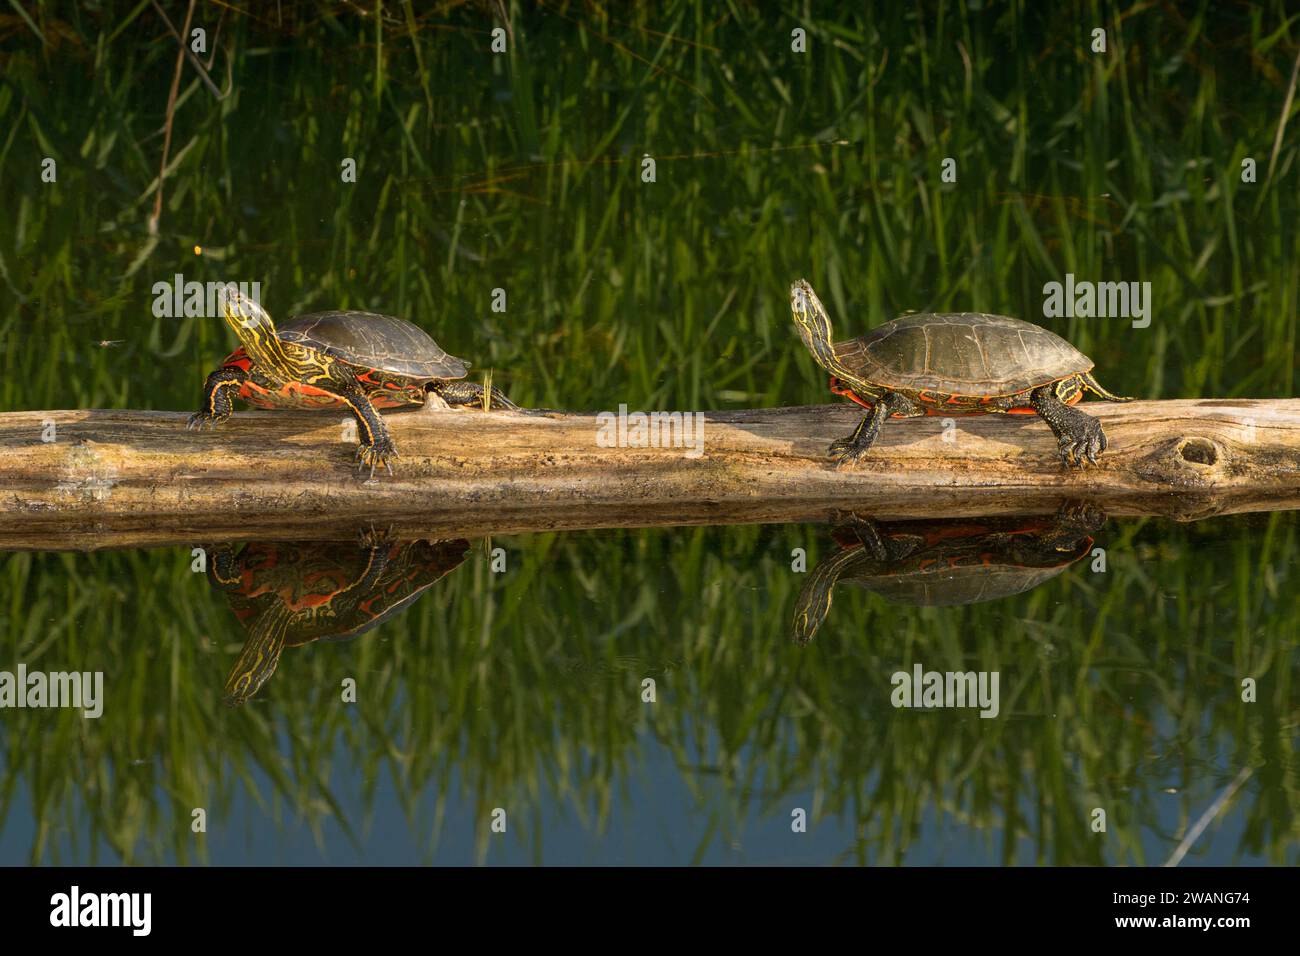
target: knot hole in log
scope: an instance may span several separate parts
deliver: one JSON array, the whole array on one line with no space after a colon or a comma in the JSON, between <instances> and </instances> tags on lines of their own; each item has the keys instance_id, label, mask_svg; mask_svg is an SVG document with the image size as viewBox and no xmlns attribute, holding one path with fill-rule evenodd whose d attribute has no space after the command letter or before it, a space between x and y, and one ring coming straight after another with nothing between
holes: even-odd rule
<instances>
[{"instance_id":1,"label":"knot hole in log","mask_svg":"<svg viewBox=\"0 0 1300 956\"><path fill-rule=\"evenodd\" d=\"M1196 488L1206 489L1219 485L1228 478L1233 457L1229 446L1204 435L1188 436L1184 435L1161 443L1148 454L1144 463L1136 466L1134 471L1146 480L1171 488L1185 489Z\"/></svg>"},{"instance_id":2,"label":"knot hole in log","mask_svg":"<svg viewBox=\"0 0 1300 956\"><path fill-rule=\"evenodd\" d=\"M1184 461L1195 465L1214 466L1218 464L1220 459L1220 451L1216 443L1200 436L1183 441L1178 450L1181 457Z\"/></svg>"}]
</instances>

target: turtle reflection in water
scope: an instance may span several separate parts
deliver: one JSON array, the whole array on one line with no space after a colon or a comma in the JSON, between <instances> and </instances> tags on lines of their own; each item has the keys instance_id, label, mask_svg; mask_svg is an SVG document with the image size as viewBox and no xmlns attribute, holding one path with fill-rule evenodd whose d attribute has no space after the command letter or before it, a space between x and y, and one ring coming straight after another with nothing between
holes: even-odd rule
<instances>
[{"instance_id":1,"label":"turtle reflection in water","mask_svg":"<svg viewBox=\"0 0 1300 956\"><path fill-rule=\"evenodd\" d=\"M1099 530L1106 520L1103 512L1085 504L1067 503L1054 516L1011 518L901 521L883 524L854 513L840 514L833 535L841 549L818 563L796 601L792 639L802 645L811 641L830 609L833 587L841 580L872 590L891 603L921 606L965 605L994 600L1025 592L1047 581L1090 552L1093 542L1090 532Z\"/></svg>"},{"instance_id":2,"label":"turtle reflection in water","mask_svg":"<svg viewBox=\"0 0 1300 956\"><path fill-rule=\"evenodd\" d=\"M274 673L284 646L298 646L322 639L339 640L357 636L407 608L432 584L463 563L470 546L466 540L396 542L386 534L367 530L354 542L268 542L247 544L237 555L229 544L209 550L208 575L213 586L224 593L247 633L246 642L225 683L225 702L236 706L251 698Z\"/></svg>"}]
</instances>

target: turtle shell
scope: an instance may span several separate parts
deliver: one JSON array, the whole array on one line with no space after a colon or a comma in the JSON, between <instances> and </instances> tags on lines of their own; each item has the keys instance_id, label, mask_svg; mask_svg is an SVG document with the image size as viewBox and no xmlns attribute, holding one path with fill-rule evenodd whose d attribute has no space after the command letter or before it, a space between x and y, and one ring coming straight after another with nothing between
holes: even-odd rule
<instances>
[{"instance_id":1,"label":"turtle shell","mask_svg":"<svg viewBox=\"0 0 1300 956\"><path fill-rule=\"evenodd\" d=\"M397 615L416 600L426 589L461 564L470 548L467 541L462 539L432 543L423 541L388 544L387 565L367 591L356 590L368 563L367 551L352 542L250 542L236 556L229 554L230 566L222 571L230 580L217 586L225 593L236 616L246 628L271 604L283 608L287 615L284 645L291 648L320 640L342 640L356 636ZM218 573L215 563L209 566L215 584Z\"/></svg>"},{"instance_id":2,"label":"turtle shell","mask_svg":"<svg viewBox=\"0 0 1300 956\"><path fill-rule=\"evenodd\" d=\"M459 379L467 374L469 364L445 351L422 329L403 319L382 314L353 311L329 311L299 316L280 326L277 332L279 339L315 349L349 364L368 369L376 369L415 379Z\"/></svg>"},{"instance_id":3,"label":"turtle shell","mask_svg":"<svg viewBox=\"0 0 1300 956\"><path fill-rule=\"evenodd\" d=\"M1032 543L1038 534L1053 528L1051 520L1010 518L970 524L963 521L901 522L880 527L886 537L904 537L926 542L914 554L895 562L879 562L846 535L837 539L856 553L844 568L839 580L873 591L890 603L915 606L957 606L993 601L1029 591L1056 576L1090 552L1094 538L1082 533L1067 549L1038 549Z\"/></svg>"},{"instance_id":4,"label":"turtle shell","mask_svg":"<svg viewBox=\"0 0 1300 956\"><path fill-rule=\"evenodd\" d=\"M844 365L872 384L909 392L933 391L955 395L986 397L1012 395L1092 370L1094 363L1063 338L1036 325L1010 317L980 313L908 314L885 324L860 337L834 344L836 356Z\"/></svg>"},{"instance_id":5,"label":"turtle shell","mask_svg":"<svg viewBox=\"0 0 1300 956\"><path fill-rule=\"evenodd\" d=\"M842 581L873 591L892 604L912 606L960 606L1002 599L1031 590L1062 573L1076 557L1072 556L1055 567L1025 567L1001 564L913 569L900 573L868 573L864 570L847 573Z\"/></svg>"}]
</instances>

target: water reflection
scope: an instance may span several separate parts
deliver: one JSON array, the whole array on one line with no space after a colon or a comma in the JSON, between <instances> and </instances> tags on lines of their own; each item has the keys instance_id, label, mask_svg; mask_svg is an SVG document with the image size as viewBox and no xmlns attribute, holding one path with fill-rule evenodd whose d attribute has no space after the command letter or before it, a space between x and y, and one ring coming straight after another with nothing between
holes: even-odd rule
<instances>
[{"instance_id":1,"label":"water reflection","mask_svg":"<svg viewBox=\"0 0 1300 956\"><path fill-rule=\"evenodd\" d=\"M822 560L811 573L796 602L793 626L793 641L804 645L814 637L829 612L836 584L842 581L871 590L891 603L918 606L953 606L987 602L1026 592L1046 582L1091 551L1093 533L1105 526L1105 513L1085 503L1067 502L1055 515L972 519L945 519L878 522L859 512L835 513L832 536L840 549Z\"/></svg>"},{"instance_id":2,"label":"water reflection","mask_svg":"<svg viewBox=\"0 0 1300 956\"><path fill-rule=\"evenodd\" d=\"M790 550L827 533L823 524L580 532L495 538L511 557L505 572L463 542L390 544L384 570L367 572L368 550L352 542L257 543L209 552L229 589L216 596L186 549L0 555L0 632L9 648L0 670L104 672L103 717L91 720L71 708L0 709L0 784L16 798L0 810L0 861L281 863L656 862L768 862L1128 864L1166 861L1220 794L1247 767L1254 770L1185 861L1295 863L1300 836L1295 752L1300 512L1195 523L1111 521L1099 536L1087 528L1053 558L1044 544L1068 544L1070 519L896 521L864 516L886 549L927 540L891 568L966 550L1044 571L1065 566L1095 536L1112 559L1106 574L1090 573L1088 556L1029 592L943 609L843 598L809 647L789 642L790 614L809 575L793 572ZM228 595L240 614L239 643L271 605L328 604L335 615L314 633L340 637L401 606L362 641L292 654L250 706L223 708L217 691L235 659ZM1005 697L996 720L958 708L894 708L891 676L920 664L929 672L999 672ZM340 672L357 675L356 702L339 703ZM193 807L209 807L209 830L199 842L191 828ZM790 811L810 807L808 834L791 835ZM853 522L853 537L826 560L867 551ZM509 833L492 832L494 808L510 808ZM1087 825L1097 806L1110 817L1104 836ZM443 574L424 601L402 601ZM657 702L644 700L645 679L656 680ZM367 613L343 608L377 594ZM1246 677L1260 692L1243 700Z\"/></svg>"},{"instance_id":3,"label":"water reflection","mask_svg":"<svg viewBox=\"0 0 1300 956\"><path fill-rule=\"evenodd\" d=\"M410 607L430 586L463 563L470 546L466 540L398 542L388 533L365 530L352 542L249 542L237 554L230 544L209 549L208 574L213 587L223 592L247 633L247 640L225 683L225 702L240 705L256 694L276 670L283 649L324 639L341 640L355 637Z\"/></svg>"}]
</instances>

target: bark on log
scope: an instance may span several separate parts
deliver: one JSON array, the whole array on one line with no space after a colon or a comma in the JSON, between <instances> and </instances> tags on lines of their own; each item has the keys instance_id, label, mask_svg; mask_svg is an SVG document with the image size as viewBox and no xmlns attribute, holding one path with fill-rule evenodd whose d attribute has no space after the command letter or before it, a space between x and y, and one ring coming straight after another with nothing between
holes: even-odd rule
<instances>
[{"instance_id":1,"label":"bark on log","mask_svg":"<svg viewBox=\"0 0 1300 956\"><path fill-rule=\"evenodd\" d=\"M855 468L836 468L825 457L827 443L852 431L861 414L849 404L706 413L703 456L691 459L682 448L607 448L597 445L598 420L591 414L416 409L385 416L401 456L393 476L359 481L337 413L243 411L216 432L187 432L184 413L96 410L0 414L0 549L66 549L169 545L221 540L349 538L361 524L393 525L402 537L462 537L565 529L824 520L832 508L854 508L882 519L1048 513L1068 498L1087 500L1115 515L1159 515L1187 521L1224 513L1300 508L1300 400L1233 400L1086 403L1082 408L1102 421L1111 445L1097 465L1078 472L1061 468L1050 429L1034 416L957 417L947 434L939 417L888 422L866 462Z\"/></svg>"}]
</instances>

